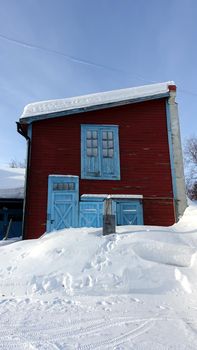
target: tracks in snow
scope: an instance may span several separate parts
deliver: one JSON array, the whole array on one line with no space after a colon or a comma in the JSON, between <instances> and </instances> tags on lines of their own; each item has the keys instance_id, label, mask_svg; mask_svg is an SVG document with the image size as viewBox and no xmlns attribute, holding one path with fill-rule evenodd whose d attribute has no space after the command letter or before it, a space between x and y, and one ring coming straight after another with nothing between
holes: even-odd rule
<instances>
[{"instance_id":1,"label":"tracks in snow","mask_svg":"<svg viewBox=\"0 0 197 350\"><path fill-rule=\"evenodd\" d=\"M49 321L47 327L45 327L39 323L13 326L12 324L12 328L7 329L5 324L1 324L0 336L1 340L0 345L0 349L13 350L26 350L24 349L35 350L40 349L45 350L70 349L87 350L116 347L141 335L153 327L155 320L151 319L135 319L131 317L116 317L107 320L102 318L88 320L83 319L71 323L65 322L59 326L54 327L54 323L51 323L51 329ZM113 334L117 334L115 338Z\"/></svg>"},{"instance_id":2,"label":"tracks in snow","mask_svg":"<svg viewBox=\"0 0 197 350\"><path fill-rule=\"evenodd\" d=\"M103 349L106 347L108 348L113 346L113 348L121 345L122 344L139 336L146 332L153 327L155 321L149 320L146 321L141 323L140 325L133 329L120 335L121 336L112 337L109 339L98 342L97 343L80 346L79 346L78 350L83 350L100 349L98 348Z\"/></svg>"}]
</instances>

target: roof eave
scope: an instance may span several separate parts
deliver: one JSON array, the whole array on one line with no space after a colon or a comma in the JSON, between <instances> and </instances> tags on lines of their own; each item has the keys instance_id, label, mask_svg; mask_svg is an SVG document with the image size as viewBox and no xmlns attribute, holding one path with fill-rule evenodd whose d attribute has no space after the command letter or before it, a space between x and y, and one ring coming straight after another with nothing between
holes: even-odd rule
<instances>
[{"instance_id":1,"label":"roof eave","mask_svg":"<svg viewBox=\"0 0 197 350\"><path fill-rule=\"evenodd\" d=\"M77 114L96 110L103 109L120 106L130 104L137 103L145 101L159 99L169 97L170 93L168 90L167 92L140 97L124 100L110 102L99 104L82 107L74 108L60 111L43 114L40 114L32 116L23 117L18 120L22 124L30 124L33 122L48 119L66 116L69 115Z\"/></svg>"}]
</instances>

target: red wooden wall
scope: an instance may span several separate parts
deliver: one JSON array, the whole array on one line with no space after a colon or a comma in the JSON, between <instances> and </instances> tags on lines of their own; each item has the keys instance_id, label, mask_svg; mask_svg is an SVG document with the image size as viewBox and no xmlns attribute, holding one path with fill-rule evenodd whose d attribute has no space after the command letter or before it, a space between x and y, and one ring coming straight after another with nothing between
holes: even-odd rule
<instances>
[{"instance_id":1,"label":"red wooden wall","mask_svg":"<svg viewBox=\"0 0 197 350\"><path fill-rule=\"evenodd\" d=\"M80 175L80 159L81 155L80 146L80 124L109 124L119 125L120 160L121 174L121 180L80 180L80 194L88 193L97 194L107 193L114 194L141 194L145 197L143 201L144 211L144 224L149 225L171 225L175 221L169 151L166 120L165 99L157 99L123 106L82 113L74 115L39 121L33 123L32 134L32 142L29 174L28 178L27 207L25 229L25 238L37 238L46 231L47 196L48 174Z\"/></svg>"}]
</instances>

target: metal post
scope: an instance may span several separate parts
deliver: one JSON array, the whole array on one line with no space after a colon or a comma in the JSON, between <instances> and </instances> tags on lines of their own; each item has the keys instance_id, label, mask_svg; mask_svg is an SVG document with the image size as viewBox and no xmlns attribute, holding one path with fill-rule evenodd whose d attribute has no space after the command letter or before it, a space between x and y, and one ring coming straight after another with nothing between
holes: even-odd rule
<instances>
[{"instance_id":1,"label":"metal post","mask_svg":"<svg viewBox=\"0 0 197 350\"><path fill-rule=\"evenodd\" d=\"M112 214L112 199L110 198L106 198L104 202L104 207L103 224L103 235L106 235L111 234L116 232L115 221L115 215Z\"/></svg>"}]
</instances>

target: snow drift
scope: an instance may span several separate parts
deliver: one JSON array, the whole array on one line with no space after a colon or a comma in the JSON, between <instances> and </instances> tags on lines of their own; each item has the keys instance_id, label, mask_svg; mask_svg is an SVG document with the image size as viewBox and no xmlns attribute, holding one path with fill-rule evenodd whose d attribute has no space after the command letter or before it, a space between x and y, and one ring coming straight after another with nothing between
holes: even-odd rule
<instances>
[{"instance_id":1,"label":"snow drift","mask_svg":"<svg viewBox=\"0 0 197 350\"><path fill-rule=\"evenodd\" d=\"M141 293L145 294L184 293L192 293L196 291L197 285L197 207L193 205L186 210L184 217L178 223L171 227L129 226L117 227L117 234L102 236L102 229L88 228L66 229L45 235L39 239L19 242L0 247L0 291L3 296L15 296L51 294L57 293L61 296L100 295Z\"/></svg>"}]
</instances>

